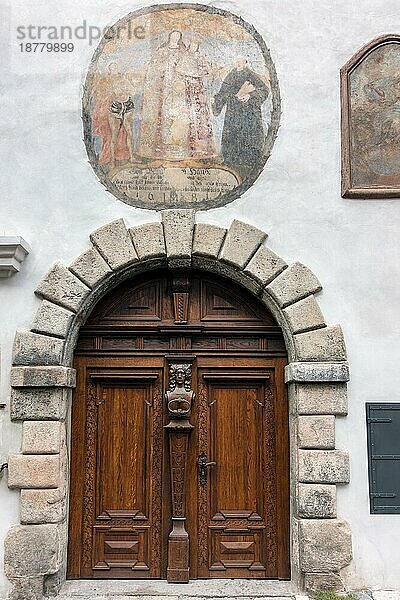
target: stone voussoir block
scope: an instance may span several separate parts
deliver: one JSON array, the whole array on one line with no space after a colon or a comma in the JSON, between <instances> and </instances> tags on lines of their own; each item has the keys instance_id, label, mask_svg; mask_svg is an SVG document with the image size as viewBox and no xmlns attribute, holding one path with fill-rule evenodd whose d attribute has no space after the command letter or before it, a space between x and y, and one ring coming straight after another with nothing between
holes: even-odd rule
<instances>
[{"instance_id":1,"label":"stone voussoir block","mask_svg":"<svg viewBox=\"0 0 400 600\"><path fill-rule=\"evenodd\" d=\"M36 294L43 298L60 305L74 312L78 311L84 300L90 292L90 289L84 284L60 262L57 262L39 283L35 291Z\"/></svg>"},{"instance_id":2,"label":"stone voussoir block","mask_svg":"<svg viewBox=\"0 0 400 600\"><path fill-rule=\"evenodd\" d=\"M161 222L153 222L144 224L134 227L129 230L134 247L140 260L144 260L166 256L166 252L163 228Z\"/></svg>"},{"instance_id":3,"label":"stone voussoir block","mask_svg":"<svg viewBox=\"0 0 400 600\"><path fill-rule=\"evenodd\" d=\"M13 388L11 392L10 415L12 420L64 420L66 415L66 408L71 402L71 389L59 388L53 388Z\"/></svg>"},{"instance_id":4,"label":"stone voussoir block","mask_svg":"<svg viewBox=\"0 0 400 600\"><path fill-rule=\"evenodd\" d=\"M346 415L348 411L347 390L347 383L303 383L301 384L293 384L296 386L295 390L297 410L298 415L329 415L327 414L342 416Z\"/></svg>"},{"instance_id":5,"label":"stone voussoir block","mask_svg":"<svg viewBox=\"0 0 400 600\"><path fill-rule=\"evenodd\" d=\"M297 508L297 517L308 519L315 518L335 518L337 513L336 498L336 485L314 484L305 484L301 483L298 485Z\"/></svg>"},{"instance_id":6,"label":"stone voussoir block","mask_svg":"<svg viewBox=\"0 0 400 600\"><path fill-rule=\"evenodd\" d=\"M267 239L267 234L249 224L238 220L234 220L228 230L219 256L220 260L234 265L240 268L244 268L260 246Z\"/></svg>"},{"instance_id":7,"label":"stone voussoir block","mask_svg":"<svg viewBox=\"0 0 400 600\"><path fill-rule=\"evenodd\" d=\"M22 524L56 523L63 521L66 516L66 498L59 488L54 489L22 489L20 503L20 518Z\"/></svg>"},{"instance_id":8,"label":"stone voussoir block","mask_svg":"<svg viewBox=\"0 0 400 600\"><path fill-rule=\"evenodd\" d=\"M335 449L335 416L331 415L305 415L298 417L298 447L304 449Z\"/></svg>"},{"instance_id":9,"label":"stone voussoir block","mask_svg":"<svg viewBox=\"0 0 400 600\"><path fill-rule=\"evenodd\" d=\"M294 341L297 361L314 361L318 362L329 361L346 361L346 349L342 331L340 326L336 325L294 335Z\"/></svg>"},{"instance_id":10,"label":"stone voussoir block","mask_svg":"<svg viewBox=\"0 0 400 600\"><path fill-rule=\"evenodd\" d=\"M323 314L313 294L286 307L283 311L292 334L301 333L324 327L326 327L326 323Z\"/></svg>"},{"instance_id":11,"label":"stone voussoir block","mask_svg":"<svg viewBox=\"0 0 400 600\"><path fill-rule=\"evenodd\" d=\"M64 342L62 339L36 333L26 330L18 330L15 336L13 348L13 365L61 365L63 356Z\"/></svg>"},{"instance_id":12,"label":"stone voussoir block","mask_svg":"<svg viewBox=\"0 0 400 600\"><path fill-rule=\"evenodd\" d=\"M308 450L300 449L298 452L298 476L299 482L306 483L349 483L350 479L350 475L349 456L347 451L343 450Z\"/></svg>"},{"instance_id":13,"label":"stone voussoir block","mask_svg":"<svg viewBox=\"0 0 400 600\"><path fill-rule=\"evenodd\" d=\"M303 573L312 573L337 572L349 564L352 559L352 551L351 532L347 522L335 519L328 520L303 519L299 521L299 532L300 568Z\"/></svg>"},{"instance_id":14,"label":"stone voussoir block","mask_svg":"<svg viewBox=\"0 0 400 600\"><path fill-rule=\"evenodd\" d=\"M69 331L74 317L74 313L58 305L43 299L35 316L31 329L34 332L56 337L65 338Z\"/></svg>"},{"instance_id":15,"label":"stone voussoir block","mask_svg":"<svg viewBox=\"0 0 400 600\"><path fill-rule=\"evenodd\" d=\"M108 264L113 270L120 269L139 260L133 245L131 237L125 226L123 219L119 219L101 227L90 235L90 240Z\"/></svg>"},{"instance_id":16,"label":"stone voussoir block","mask_svg":"<svg viewBox=\"0 0 400 600\"><path fill-rule=\"evenodd\" d=\"M349 368L346 362L341 363L305 362L291 362L285 368L285 382L290 383L295 382L308 383L327 382L325 383L340 382L345 382L349 381Z\"/></svg>"},{"instance_id":17,"label":"stone voussoir block","mask_svg":"<svg viewBox=\"0 0 400 600\"><path fill-rule=\"evenodd\" d=\"M321 290L322 286L315 275L307 267L300 263L295 263L287 268L270 283L266 288L265 293L273 297L280 307L284 308L300 300Z\"/></svg>"},{"instance_id":18,"label":"stone voussoir block","mask_svg":"<svg viewBox=\"0 0 400 600\"><path fill-rule=\"evenodd\" d=\"M75 369L63 366L16 366L11 369L10 383L12 387L75 387L76 383L76 373Z\"/></svg>"},{"instance_id":19,"label":"stone voussoir block","mask_svg":"<svg viewBox=\"0 0 400 600\"><path fill-rule=\"evenodd\" d=\"M217 258L226 235L227 230L211 224L199 223L195 225L193 241L193 254L215 258Z\"/></svg>"},{"instance_id":20,"label":"stone voussoir block","mask_svg":"<svg viewBox=\"0 0 400 600\"><path fill-rule=\"evenodd\" d=\"M84 284L90 288L93 288L104 280L108 276L112 273L111 268L95 247L91 247L80 255L79 257L75 259L69 267L69 270L81 280Z\"/></svg>"},{"instance_id":21,"label":"stone voussoir block","mask_svg":"<svg viewBox=\"0 0 400 600\"><path fill-rule=\"evenodd\" d=\"M62 439L62 424L58 421L25 421L23 424L22 451L23 454L58 454L60 451Z\"/></svg>"},{"instance_id":22,"label":"stone voussoir block","mask_svg":"<svg viewBox=\"0 0 400 600\"><path fill-rule=\"evenodd\" d=\"M245 268L245 273L249 275L265 286L269 283L285 269L287 268L287 263L269 249L264 246L260 246Z\"/></svg>"},{"instance_id":23,"label":"stone voussoir block","mask_svg":"<svg viewBox=\"0 0 400 600\"><path fill-rule=\"evenodd\" d=\"M246 289L255 295L258 295L262 289L262 285L254 279L245 274L243 270L237 270L232 266L230 264L219 261L203 256L192 256L192 268L208 272L216 273L233 281L240 284Z\"/></svg>"},{"instance_id":24,"label":"stone voussoir block","mask_svg":"<svg viewBox=\"0 0 400 600\"><path fill-rule=\"evenodd\" d=\"M58 526L53 524L43 524L41 525L18 525L11 528L6 537L4 547L4 562L6 575L10 578L36 577L49 574L56 572L59 566L59 545L60 541L59 536Z\"/></svg>"},{"instance_id":25,"label":"stone voussoir block","mask_svg":"<svg viewBox=\"0 0 400 600\"><path fill-rule=\"evenodd\" d=\"M171 209L162 211L162 221L167 255L170 266L178 268L181 267L189 267L191 263L192 246L194 227L194 220L195 214L193 210L185 209Z\"/></svg>"},{"instance_id":26,"label":"stone voussoir block","mask_svg":"<svg viewBox=\"0 0 400 600\"><path fill-rule=\"evenodd\" d=\"M42 488L58 488L60 479L60 456L52 454L42 455L31 455L15 454L9 456L8 463L8 485L10 489L17 488L39 489Z\"/></svg>"}]
</instances>

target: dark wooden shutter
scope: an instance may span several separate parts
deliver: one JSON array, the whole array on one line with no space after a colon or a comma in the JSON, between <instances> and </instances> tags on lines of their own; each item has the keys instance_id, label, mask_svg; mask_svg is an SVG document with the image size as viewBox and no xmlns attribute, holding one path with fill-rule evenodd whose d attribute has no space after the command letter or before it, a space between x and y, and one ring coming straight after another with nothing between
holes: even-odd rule
<instances>
[{"instance_id":1,"label":"dark wooden shutter","mask_svg":"<svg viewBox=\"0 0 400 600\"><path fill-rule=\"evenodd\" d=\"M367 423L368 445L369 479L370 503L370 512L374 514L379 513L387 514L400 513L400 403L392 404L367 403L366 407Z\"/></svg>"}]
</instances>

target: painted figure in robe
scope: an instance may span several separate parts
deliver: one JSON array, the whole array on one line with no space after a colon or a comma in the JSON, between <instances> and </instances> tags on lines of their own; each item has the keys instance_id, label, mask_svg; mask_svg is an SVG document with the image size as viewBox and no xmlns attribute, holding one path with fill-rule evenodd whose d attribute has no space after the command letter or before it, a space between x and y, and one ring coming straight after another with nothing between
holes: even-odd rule
<instances>
[{"instance_id":1,"label":"painted figure in robe","mask_svg":"<svg viewBox=\"0 0 400 600\"><path fill-rule=\"evenodd\" d=\"M201 158L214 156L216 152L213 137L210 111L207 101L204 83L204 78L207 74L206 65L200 54L198 45L184 45L181 31L173 31L169 34L168 41L156 50L148 67L145 79L139 125L138 154L148 158L172 160L183 160L189 158Z\"/></svg>"},{"instance_id":2,"label":"painted figure in robe","mask_svg":"<svg viewBox=\"0 0 400 600\"><path fill-rule=\"evenodd\" d=\"M134 157L133 148L133 137L134 105L132 99L134 92L134 87L128 76L119 72L119 66L115 63L109 63L107 74L99 79L96 86L95 101L92 120L93 135L101 138L101 150L99 156L99 163L114 168L117 161L133 161Z\"/></svg>"},{"instance_id":3,"label":"painted figure in robe","mask_svg":"<svg viewBox=\"0 0 400 600\"><path fill-rule=\"evenodd\" d=\"M236 67L228 73L213 101L213 113L218 116L226 106L222 136L221 147L224 162L236 170L243 178L253 169L254 165L263 161L266 136L263 125L262 106L268 97L269 91L265 82L250 68L246 59L242 58L237 61Z\"/></svg>"}]
</instances>

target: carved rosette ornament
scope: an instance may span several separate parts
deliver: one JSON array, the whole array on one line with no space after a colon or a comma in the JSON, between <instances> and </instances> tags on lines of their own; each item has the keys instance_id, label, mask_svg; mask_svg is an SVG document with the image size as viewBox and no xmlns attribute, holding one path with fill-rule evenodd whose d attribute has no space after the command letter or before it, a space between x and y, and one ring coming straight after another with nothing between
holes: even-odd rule
<instances>
[{"instance_id":1,"label":"carved rosette ornament","mask_svg":"<svg viewBox=\"0 0 400 600\"><path fill-rule=\"evenodd\" d=\"M185 477L189 436L193 428L189 420L190 413L195 394L191 387L191 376L192 372L191 363L170 362L169 367L169 388L165 395L167 407L170 417L170 423L165 426L169 433L170 465L172 504L172 530L169 535L168 544L168 557L167 578L168 582L187 582L189 578L189 537L185 527L185 492L186 484Z\"/></svg>"}]
</instances>

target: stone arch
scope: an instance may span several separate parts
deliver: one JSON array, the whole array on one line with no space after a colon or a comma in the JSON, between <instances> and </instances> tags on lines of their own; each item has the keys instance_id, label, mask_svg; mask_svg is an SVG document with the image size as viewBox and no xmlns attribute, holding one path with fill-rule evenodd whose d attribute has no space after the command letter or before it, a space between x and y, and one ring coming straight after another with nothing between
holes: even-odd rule
<instances>
[{"instance_id":1,"label":"stone arch","mask_svg":"<svg viewBox=\"0 0 400 600\"><path fill-rule=\"evenodd\" d=\"M67 511L69 474L67 444L68 411L75 382L75 373L71 366L79 329L99 299L121 282L142 272L162 267L206 270L225 276L250 291L270 310L283 330L290 362L286 369L285 378L288 385L291 421L291 505L292 570L295 589L311 591L325 587L343 589L340 572L352 559L351 534L347 523L336 517L336 485L349 483L349 460L347 451L335 449L335 417L347 414L346 383L349 377L344 340L340 327L327 325L314 295L322 289L319 281L307 267L299 263L289 266L265 245L267 234L246 223L234 220L228 229L202 223L195 224L195 213L190 210L167 210L162 212L162 220L126 229L122 218L108 224L90 234L91 246L68 267L57 262L40 282L35 292L42 300L30 330L17 330L14 345L11 378L11 419L22 422L22 453L9 456L9 487L21 489L21 524L10 529L5 544L5 571L14 586L10 596L15 600L40 599L48 592L55 594L64 578L67 543Z\"/></svg>"}]
</instances>

